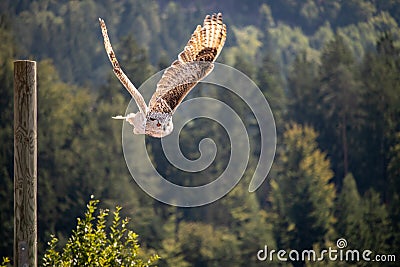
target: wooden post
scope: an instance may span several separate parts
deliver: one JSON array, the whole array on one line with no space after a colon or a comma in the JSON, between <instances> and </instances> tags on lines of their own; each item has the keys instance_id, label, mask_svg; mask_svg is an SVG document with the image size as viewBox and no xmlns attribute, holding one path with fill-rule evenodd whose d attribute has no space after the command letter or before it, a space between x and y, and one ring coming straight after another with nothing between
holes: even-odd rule
<instances>
[{"instance_id":1,"label":"wooden post","mask_svg":"<svg viewBox=\"0 0 400 267\"><path fill-rule=\"evenodd\" d=\"M37 267L37 96L36 73L36 61L19 60L14 62L14 266L21 266L25 267L32 266Z\"/></svg>"}]
</instances>

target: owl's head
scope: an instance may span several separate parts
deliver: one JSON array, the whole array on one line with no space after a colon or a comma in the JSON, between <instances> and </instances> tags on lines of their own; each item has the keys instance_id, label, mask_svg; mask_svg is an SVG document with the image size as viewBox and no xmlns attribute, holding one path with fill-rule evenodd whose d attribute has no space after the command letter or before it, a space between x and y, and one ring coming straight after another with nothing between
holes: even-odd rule
<instances>
[{"instance_id":1,"label":"owl's head","mask_svg":"<svg viewBox=\"0 0 400 267\"><path fill-rule=\"evenodd\" d=\"M153 137L159 138L164 137L170 134L173 130L172 115L167 113L161 113L156 112L152 113L149 113L146 118L145 133Z\"/></svg>"}]
</instances>

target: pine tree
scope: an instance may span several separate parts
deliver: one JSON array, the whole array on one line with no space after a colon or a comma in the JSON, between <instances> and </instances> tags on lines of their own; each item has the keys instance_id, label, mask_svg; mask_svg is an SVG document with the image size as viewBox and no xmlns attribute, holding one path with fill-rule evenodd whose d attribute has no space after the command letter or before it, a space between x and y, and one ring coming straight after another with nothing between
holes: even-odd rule
<instances>
[{"instance_id":1,"label":"pine tree","mask_svg":"<svg viewBox=\"0 0 400 267\"><path fill-rule=\"evenodd\" d=\"M257 77L258 84L260 88L263 92L266 98L271 106L272 111L274 115L275 122L278 127L278 132L283 129L283 121L286 116L286 104L287 100L284 91L284 87L283 80L281 76L278 65L271 57L272 56L266 55L263 60L261 66L258 70Z\"/></svg>"},{"instance_id":2,"label":"pine tree","mask_svg":"<svg viewBox=\"0 0 400 267\"><path fill-rule=\"evenodd\" d=\"M304 52L297 56L288 75L288 94L287 98L288 106L288 118L300 124L307 124L312 125L316 128L323 127L320 125L321 117L315 110L318 109L321 104L318 100L316 94L318 82L317 64L307 59L307 54Z\"/></svg>"},{"instance_id":3,"label":"pine tree","mask_svg":"<svg viewBox=\"0 0 400 267\"><path fill-rule=\"evenodd\" d=\"M390 199L390 192L387 182L395 177L389 178L389 174L387 168L391 159L394 154L387 152L395 147L398 142L396 135L399 129L400 125L398 118L400 115L400 83L398 78L398 74L400 70L400 48L395 46L393 36L389 33L385 33L379 39L376 46L376 52L367 54L364 59L362 67L363 85L365 91L363 100L366 113L366 118L368 122L362 129L362 140L363 154L368 156L359 161L359 175L364 178L360 182L360 189L364 191L371 187L382 193L386 199Z\"/></svg>"},{"instance_id":4,"label":"pine tree","mask_svg":"<svg viewBox=\"0 0 400 267\"><path fill-rule=\"evenodd\" d=\"M206 224L198 222L181 222L178 229L176 241L170 240L165 240L165 244L168 246L175 247L174 251L175 257L182 258L178 262L176 258L167 258L166 261L170 266L193 266L197 267L204 266L242 266L238 260L238 255L240 255L240 251L238 247L238 241L236 236L226 227L215 227L210 224Z\"/></svg>"},{"instance_id":5,"label":"pine tree","mask_svg":"<svg viewBox=\"0 0 400 267\"><path fill-rule=\"evenodd\" d=\"M68 233L75 217L81 215L81 207L91 194L101 197L106 204L122 203L126 208L124 214L134 217L141 215L142 219L135 223L140 231L147 233L158 222L152 212L152 200L134 185L126 167L121 148L121 123L111 119L112 115L118 114L125 110L127 101L122 94L111 82L108 86L101 87L96 94L88 89L67 84L61 81L53 65L48 61L38 63L38 100L40 108L38 112L38 138L40 142L38 159L41 169L39 176L38 194L39 204L39 227L46 230L41 231L39 236L40 244L44 244L50 233L58 232L61 239ZM153 242L158 244L160 235L156 234L144 242L146 245Z\"/></svg>"},{"instance_id":6,"label":"pine tree","mask_svg":"<svg viewBox=\"0 0 400 267\"><path fill-rule=\"evenodd\" d=\"M11 59L15 56L14 45L12 39L13 37L8 24L4 19L4 17L0 15L0 44L0 182L2 185L0 189L0 258L12 255L13 239L13 79L13 64Z\"/></svg>"},{"instance_id":7,"label":"pine tree","mask_svg":"<svg viewBox=\"0 0 400 267\"><path fill-rule=\"evenodd\" d=\"M133 83L138 87L148 78L149 78L154 71L152 66L150 65L147 51L143 48L139 46L136 40L131 34L127 36L122 38L118 46L118 54L120 58L119 60L122 65L124 70L131 78Z\"/></svg>"},{"instance_id":8,"label":"pine tree","mask_svg":"<svg viewBox=\"0 0 400 267\"><path fill-rule=\"evenodd\" d=\"M317 102L321 103L316 111L322 119L322 127L317 129L320 133L320 137L319 141L322 148L328 150L331 156L336 179L338 184L341 185L341 178L353 169L352 160L357 151L357 135L363 123L363 111L360 105L362 99L360 89L360 84L357 78L353 56L340 35L336 35L334 40L328 43L323 50L321 57L320 78L317 94Z\"/></svg>"},{"instance_id":9,"label":"pine tree","mask_svg":"<svg viewBox=\"0 0 400 267\"><path fill-rule=\"evenodd\" d=\"M336 229L339 237L345 238L352 249L364 250L368 249L378 254L389 253L390 251L391 239L395 234L391 229L389 214L386 206L382 204L380 195L373 190L367 191L365 195L361 197L357 189L355 180L350 173L344 179L343 186L336 203L336 212L337 218Z\"/></svg>"},{"instance_id":10,"label":"pine tree","mask_svg":"<svg viewBox=\"0 0 400 267\"><path fill-rule=\"evenodd\" d=\"M341 8L338 14L337 21L338 25L342 26L368 20L376 11L376 9L372 1L354 0L349 0L341 2Z\"/></svg>"},{"instance_id":11,"label":"pine tree","mask_svg":"<svg viewBox=\"0 0 400 267\"><path fill-rule=\"evenodd\" d=\"M292 124L285 132L283 138L284 150L277 156L277 164L279 168L278 174L271 182L270 203L271 201L271 212L270 216L272 221L274 235L279 249L295 249L299 251L306 249L310 249L316 244L323 245L326 238L332 237L334 219L334 204L335 192L333 184L329 182L334 175L330 168L330 163L325 154L319 149L316 141L317 135L313 129L307 126L303 126L296 124ZM302 265L299 261L294 263Z\"/></svg>"},{"instance_id":12,"label":"pine tree","mask_svg":"<svg viewBox=\"0 0 400 267\"><path fill-rule=\"evenodd\" d=\"M400 177L400 133L397 133L396 137L397 143L390 148L391 159L388 165L389 188L389 212L391 220L393 237L392 238L392 246L396 252L400 249L400 205L399 207L400 199L400 183L398 178Z\"/></svg>"},{"instance_id":13,"label":"pine tree","mask_svg":"<svg viewBox=\"0 0 400 267\"><path fill-rule=\"evenodd\" d=\"M345 238L351 246L352 249L365 249L360 242L362 237L365 233L367 229L363 219L364 212L363 207L363 200L358 191L357 186L353 177L352 174L348 174L344 179L342 188L337 200L335 204L336 208L336 215L337 219L336 226L338 237Z\"/></svg>"},{"instance_id":14,"label":"pine tree","mask_svg":"<svg viewBox=\"0 0 400 267\"><path fill-rule=\"evenodd\" d=\"M90 134L89 126L91 122L91 105L94 101L94 97L85 89L63 83L50 60L38 62L38 107L38 162L40 169L38 176L38 211L40 215L38 219L38 227L45 230L39 232L39 244L43 245L50 234L59 231L65 233L70 230L68 226L73 224L73 218L79 215L80 210L79 206L84 204L89 196L94 193L92 185L101 183L85 178L87 173L91 168L86 156L90 152L84 144L86 139L84 133ZM39 246L39 256L43 250ZM63 216L67 212L72 216Z\"/></svg>"},{"instance_id":15,"label":"pine tree","mask_svg":"<svg viewBox=\"0 0 400 267\"><path fill-rule=\"evenodd\" d=\"M255 193L248 193L248 186L251 177L246 174L237 186L225 197L221 200L223 205L222 210L227 211L225 220L230 230L238 239L239 254L237 256L238 262L242 266L250 266L257 265L257 260L255 252L262 248L267 244L270 247L275 247L275 243L272 234L272 227L267 218L267 213L261 208Z\"/></svg>"},{"instance_id":16,"label":"pine tree","mask_svg":"<svg viewBox=\"0 0 400 267\"><path fill-rule=\"evenodd\" d=\"M363 208L363 220L367 228L365 232L362 235L362 241L363 247L371 250L378 254L393 253L392 249L390 246L390 239L393 234L391 231L389 217L388 212L386 206L382 202L380 194L372 189L367 191L363 198L362 206Z\"/></svg>"}]
</instances>

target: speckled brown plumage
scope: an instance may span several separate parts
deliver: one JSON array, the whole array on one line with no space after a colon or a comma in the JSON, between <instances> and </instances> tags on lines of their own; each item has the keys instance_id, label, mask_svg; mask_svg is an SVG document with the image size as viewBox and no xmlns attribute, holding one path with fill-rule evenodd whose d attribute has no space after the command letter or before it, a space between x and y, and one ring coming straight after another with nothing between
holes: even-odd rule
<instances>
[{"instance_id":1,"label":"speckled brown plumage","mask_svg":"<svg viewBox=\"0 0 400 267\"><path fill-rule=\"evenodd\" d=\"M173 113L184 98L197 83L211 72L213 68L213 63L216 59L221 51L224 45L226 37L226 26L222 21L222 14L207 15L203 22L203 26L198 25L184 49L178 56L178 60L174 61L170 67L166 69L162 77L157 86L157 88L149 103L149 109L158 111L165 110L164 103L168 104Z\"/></svg>"},{"instance_id":2,"label":"speckled brown plumage","mask_svg":"<svg viewBox=\"0 0 400 267\"><path fill-rule=\"evenodd\" d=\"M151 98L148 107L142 96L122 70L115 55L109 39L105 22L99 18L105 48L116 76L130 93L139 107L139 112L135 113L131 113L124 116L115 116L114 119L124 119L134 126L133 134L144 134L160 138L165 136L171 133L173 129L172 116L175 110L185 97L196 84L210 73L214 66L213 62L216 60L224 45L226 37L226 26L222 21L222 13L209 15L204 18L203 26L198 25L184 49L178 56L178 59L173 62L170 67L166 69L158 84L155 92Z\"/></svg>"}]
</instances>

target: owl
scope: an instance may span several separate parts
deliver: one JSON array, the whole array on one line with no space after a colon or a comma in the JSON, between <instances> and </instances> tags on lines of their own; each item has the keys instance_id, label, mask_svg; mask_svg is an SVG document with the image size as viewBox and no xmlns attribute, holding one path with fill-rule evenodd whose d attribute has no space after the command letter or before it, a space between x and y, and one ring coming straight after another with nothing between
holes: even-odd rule
<instances>
[{"instance_id":1,"label":"owl","mask_svg":"<svg viewBox=\"0 0 400 267\"><path fill-rule=\"evenodd\" d=\"M173 62L164 72L156 87L155 91L147 105L142 96L122 70L113 50L107 31L106 25L103 19L99 18L100 25L104 41L104 45L115 74L120 81L129 92L135 101L139 109L138 113L131 113L125 116L118 115L112 118L125 120L134 126L133 134L145 134L153 137L160 138L169 135L173 130L172 116L179 105L188 93L195 87L197 83L208 75L213 70L214 62L220 53L224 45L226 38L226 26L223 22L221 13L206 16L202 25L197 26L183 51L178 55L178 59Z\"/></svg>"}]
</instances>

